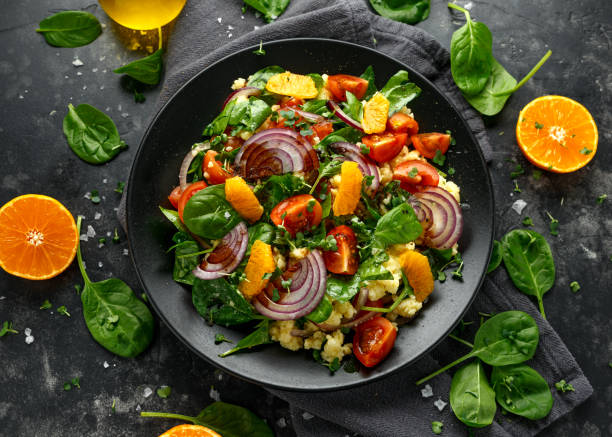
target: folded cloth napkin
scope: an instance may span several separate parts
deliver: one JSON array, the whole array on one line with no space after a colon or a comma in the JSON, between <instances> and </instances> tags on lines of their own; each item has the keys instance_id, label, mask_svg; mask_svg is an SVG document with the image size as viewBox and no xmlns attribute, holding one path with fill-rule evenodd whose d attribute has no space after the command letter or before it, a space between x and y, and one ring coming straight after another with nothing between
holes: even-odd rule
<instances>
[{"instance_id":1,"label":"folded cloth napkin","mask_svg":"<svg viewBox=\"0 0 612 437\"><path fill-rule=\"evenodd\" d=\"M448 52L428 34L414 27L386 19L372 13L364 0L293 0L284 14L274 23L265 25L250 12L242 15L239 1L188 2L172 36L166 62L167 73L160 99L160 106L188 79L214 62L240 49L266 41L294 37L324 37L349 41L377 49L415 68L452 99L472 128L486 157L490 159L491 149L483 123L477 113L469 107L452 81ZM296 433L300 436L341 436L352 435L397 437L402 436L431 435L431 421L444 422L444 436L466 436L465 426L458 421L447 406L440 412L433 402L439 399L448 403L450 376L445 373L430 381L434 395L425 398L414 383L419 378L454 360L468 351L466 347L451 340L446 340L433 352L408 368L377 382L349 390L321 393L299 393L275 390L269 391L290 403ZM534 317L540 329L541 339L535 357L528 363L542 374L549 384L564 379L574 386L575 391L561 395L553 393L555 402L551 412L544 420L530 421L511 415L498 414L492 426L476 431L477 436L527 436L534 435L587 399L592 394L592 388L573 357L554 330L540 315L531 301L515 289L504 273L499 271L489 276L465 320L479 320L478 312L495 313L513 309L523 310Z\"/></svg>"}]
</instances>

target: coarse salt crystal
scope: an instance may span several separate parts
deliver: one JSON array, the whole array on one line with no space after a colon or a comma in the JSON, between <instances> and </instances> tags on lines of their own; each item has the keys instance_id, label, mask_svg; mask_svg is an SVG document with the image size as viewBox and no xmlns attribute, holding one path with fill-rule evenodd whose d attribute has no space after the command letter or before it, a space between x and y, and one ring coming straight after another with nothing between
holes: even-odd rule
<instances>
[{"instance_id":1,"label":"coarse salt crystal","mask_svg":"<svg viewBox=\"0 0 612 437\"><path fill-rule=\"evenodd\" d=\"M118 111L121 111L122 110L122 106L120 103L117 107Z\"/></svg>"},{"instance_id":2,"label":"coarse salt crystal","mask_svg":"<svg viewBox=\"0 0 612 437\"><path fill-rule=\"evenodd\" d=\"M96 233L94 229L91 225L88 225L87 230L87 237L91 238L95 237Z\"/></svg>"},{"instance_id":3,"label":"coarse salt crystal","mask_svg":"<svg viewBox=\"0 0 612 437\"><path fill-rule=\"evenodd\" d=\"M91 199L91 192L87 192L83 197L89 200Z\"/></svg>"},{"instance_id":4,"label":"coarse salt crystal","mask_svg":"<svg viewBox=\"0 0 612 437\"><path fill-rule=\"evenodd\" d=\"M25 341L26 344L30 344L34 342L34 337L32 336L26 336Z\"/></svg>"},{"instance_id":5,"label":"coarse salt crystal","mask_svg":"<svg viewBox=\"0 0 612 437\"><path fill-rule=\"evenodd\" d=\"M220 25L222 21L222 17L218 17L217 20Z\"/></svg>"},{"instance_id":6,"label":"coarse salt crystal","mask_svg":"<svg viewBox=\"0 0 612 437\"><path fill-rule=\"evenodd\" d=\"M441 411L445 408L445 406L448 404L440 399L442 398L438 398L438 400L434 402L434 406L436 406L440 412Z\"/></svg>"},{"instance_id":7,"label":"coarse salt crystal","mask_svg":"<svg viewBox=\"0 0 612 437\"><path fill-rule=\"evenodd\" d=\"M220 394L217 390L216 391L212 385L209 392L209 394L210 398L218 402L219 400L220 402Z\"/></svg>"},{"instance_id":8,"label":"coarse salt crystal","mask_svg":"<svg viewBox=\"0 0 612 437\"><path fill-rule=\"evenodd\" d=\"M2 300L6 299L6 296L0 296L0 300Z\"/></svg>"},{"instance_id":9,"label":"coarse salt crystal","mask_svg":"<svg viewBox=\"0 0 612 437\"><path fill-rule=\"evenodd\" d=\"M82 76L82 71L81 73L80 71L76 73L78 77L79 76Z\"/></svg>"},{"instance_id":10,"label":"coarse salt crystal","mask_svg":"<svg viewBox=\"0 0 612 437\"><path fill-rule=\"evenodd\" d=\"M315 416L308 412L304 412L302 415L303 419L306 420L311 420Z\"/></svg>"},{"instance_id":11,"label":"coarse salt crystal","mask_svg":"<svg viewBox=\"0 0 612 437\"><path fill-rule=\"evenodd\" d=\"M261 27L259 26L255 25L253 26L254 30L257 30Z\"/></svg>"},{"instance_id":12,"label":"coarse salt crystal","mask_svg":"<svg viewBox=\"0 0 612 437\"><path fill-rule=\"evenodd\" d=\"M96 212L94 216L95 221L96 220L99 220L101 218L102 214L98 212Z\"/></svg>"},{"instance_id":13,"label":"coarse salt crystal","mask_svg":"<svg viewBox=\"0 0 612 437\"><path fill-rule=\"evenodd\" d=\"M25 328L24 333L26 336L30 336L32 331L31 330L30 328Z\"/></svg>"},{"instance_id":14,"label":"coarse salt crystal","mask_svg":"<svg viewBox=\"0 0 612 437\"><path fill-rule=\"evenodd\" d=\"M227 210L224 214L224 216L227 220L228 219L232 216L231 215Z\"/></svg>"},{"instance_id":15,"label":"coarse salt crystal","mask_svg":"<svg viewBox=\"0 0 612 437\"><path fill-rule=\"evenodd\" d=\"M123 249L123 254L124 256L128 256L129 254L129 252L127 248Z\"/></svg>"},{"instance_id":16,"label":"coarse salt crystal","mask_svg":"<svg viewBox=\"0 0 612 437\"><path fill-rule=\"evenodd\" d=\"M81 234L79 238L81 240L79 241L83 241L87 242L88 240L88 236L85 234Z\"/></svg>"},{"instance_id":17,"label":"coarse salt crystal","mask_svg":"<svg viewBox=\"0 0 612 437\"><path fill-rule=\"evenodd\" d=\"M147 387L146 386L143 392L143 396L146 398L148 398L153 392L151 388Z\"/></svg>"},{"instance_id":18,"label":"coarse salt crystal","mask_svg":"<svg viewBox=\"0 0 612 437\"><path fill-rule=\"evenodd\" d=\"M56 110L52 110L49 114L49 116L52 116L56 113L58 112Z\"/></svg>"},{"instance_id":19,"label":"coarse salt crystal","mask_svg":"<svg viewBox=\"0 0 612 437\"><path fill-rule=\"evenodd\" d=\"M105 369L109 367L110 366L108 362L106 361L104 361L103 366Z\"/></svg>"},{"instance_id":20,"label":"coarse salt crystal","mask_svg":"<svg viewBox=\"0 0 612 437\"><path fill-rule=\"evenodd\" d=\"M528 203L521 199L518 199L513 203L511 208L518 214L520 215L527 204Z\"/></svg>"},{"instance_id":21,"label":"coarse salt crystal","mask_svg":"<svg viewBox=\"0 0 612 437\"><path fill-rule=\"evenodd\" d=\"M111 236L111 232L109 230L106 234L106 236L110 237Z\"/></svg>"},{"instance_id":22,"label":"coarse salt crystal","mask_svg":"<svg viewBox=\"0 0 612 437\"><path fill-rule=\"evenodd\" d=\"M98 262L98 267L101 268L103 267L103 263L101 262L102 261Z\"/></svg>"},{"instance_id":23,"label":"coarse salt crystal","mask_svg":"<svg viewBox=\"0 0 612 437\"><path fill-rule=\"evenodd\" d=\"M228 36L228 38L231 38L232 37L232 33L229 33Z\"/></svg>"},{"instance_id":24,"label":"coarse salt crystal","mask_svg":"<svg viewBox=\"0 0 612 437\"><path fill-rule=\"evenodd\" d=\"M98 71L98 68L94 68L93 67L92 72L94 72L94 73Z\"/></svg>"},{"instance_id":25,"label":"coarse salt crystal","mask_svg":"<svg viewBox=\"0 0 612 437\"><path fill-rule=\"evenodd\" d=\"M276 422L276 423L279 428L285 428L287 426L286 419L282 417Z\"/></svg>"},{"instance_id":26,"label":"coarse salt crystal","mask_svg":"<svg viewBox=\"0 0 612 437\"><path fill-rule=\"evenodd\" d=\"M78 57L74 57L76 58L72 61L73 66L78 67L83 66L84 64Z\"/></svg>"},{"instance_id":27,"label":"coarse salt crystal","mask_svg":"<svg viewBox=\"0 0 612 437\"><path fill-rule=\"evenodd\" d=\"M432 388L428 383L421 391L422 397L427 398L431 397L433 396L433 392Z\"/></svg>"},{"instance_id":28,"label":"coarse salt crystal","mask_svg":"<svg viewBox=\"0 0 612 437\"><path fill-rule=\"evenodd\" d=\"M120 114L122 115L121 116L124 118L125 118L129 117L129 113L125 112Z\"/></svg>"},{"instance_id":29,"label":"coarse salt crystal","mask_svg":"<svg viewBox=\"0 0 612 437\"><path fill-rule=\"evenodd\" d=\"M470 0L470 2L466 3L464 7L467 10L471 10L473 6L473 4Z\"/></svg>"},{"instance_id":30,"label":"coarse salt crystal","mask_svg":"<svg viewBox=\"0 0 612 437\"><path fill-rule=\"evenodd\" d=\"M106 57L104 56L100 56L99 60L100 62L105 60Z\"/></svg>"},{"instance_id":31,"label":"coarse salt crystal","mask_svg":"<svg viewBox=\"0 0 612 437\"><path fill-rule=\"evenodd\" d=\"M139 403L136 407L136 411L141 411L141 407Z\"/></svg>"},{"instance_id":32,"label":"coarse salt crystal","mask_svg":"<svg viewBox=\"0 0 612 437\"><path fill-rule=\"evenodd\" d=\"M105 184L109 181L107 180L109 179L105 178L101 181Z\"/></svg>"},{"instance_id":33,"label":"coarse salt crystal","mask_svg":"<svg viewBox=\"0 0 612 437\"><path fill-rule=\"evenodd\" d=\"M87 89L87 87L85 84L82 89L85 90Z\"/></svg>"},{"instance_id":34,"label":"coarse salt crystal","mask_svg":"<svg viewBox=\"0 0 612 437\"><path fill-rule=\"evenodd\" d=\"M234 28L234 27L230 25L226 26L228 27L228 30L233 30Z\"/></svg>"}]
</instances>

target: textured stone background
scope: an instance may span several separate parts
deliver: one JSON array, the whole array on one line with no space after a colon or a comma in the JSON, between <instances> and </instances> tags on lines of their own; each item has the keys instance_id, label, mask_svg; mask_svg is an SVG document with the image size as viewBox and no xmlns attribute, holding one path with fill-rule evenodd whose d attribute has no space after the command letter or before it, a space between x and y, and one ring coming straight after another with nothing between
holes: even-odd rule
<instances>
[{"instance_id":1,"label":"textured stone background","mask_svg":"<svg viewBox=\"0 0 612 437\"><path fill-rule=\"evenodd\" d=\"M494 55L514 75L521 78L550 47L554 54L545 66L522 90L512 97L501 115L486 121L495 151L492 173L498 211L497 236L518 225L524 216L533 217L535 228L550 241L557 265L556 286L544 297L549 319L574 354L596 390L591 399L544 433L559 436L612 436L612 370L607 366L612 359L611 317L612 239L611 115L612 97L612 8L600 0L470 1L474 18L486 22L494 34ZM107 25L108 19L96 4L64 0L0 0L0 44L0 205L23 193L43 193L57 198L75 214L85 215L90 221L100 212L102 216L93 223L98 236L82 246L92 280L116 276L126 281L137 293L141 292L128 257L122 255L127 246L121 231L122 243L98 248L96 239L119 226L114 213L121 196L113 191L118 180L126 181L136 148L152 114L158 89L148 92L146 104L136 104L111 70L138 56L126 51L108 26L95 43L75 49L50 48L34 30L41 19L55 11L87 7ZM190 352L160 322L151 349L133 361L112 356L91 339L82 318L80 302L73 286L81 281L76 264L58 278L38 283L21 280L0 272L0 320L12 320L21 334L0 338L0 436L154 436L174 423L139 419L138 410L162 410L194 415L216 397L246 406L273 424L278 436L294 436L286 404L269 396L263 389L220 373ZM539 181L532 177L533 170L517 149L513 132L518 111L531 99L544 94L561 94L578 100L592 112L599 127L600 141L596 158L587 168L570 175L544 174ZM107 165L96 167L84 164L68 149L60 127L68 104L86 102L104 110L115 120L122 137L131 147ZM433 0L431 16L420 25L447 46L457 24L442 1ZM263 23L247 12L244 22L230 23L234 38ZM523 192L515 194L509 175L515 164L507 160L517 160L527 171L516 180ZM146 387L154 390L161 385L170 385L173 390L168 400L144 395ZM560 236L549 236L547 210L560 221ZM63 391L63 383L78 375L81 379L81 390ZM520 218L510 207L518 197L528 203ZM83 196L96 188L103 198L97 206ZM30 327L35 340L30 346L24 342L23 330ZM47 297L55 305L50 312L37 309ZM54 310L65 304L73 317L67 318ZM568 284L577 279L583 288L575 295ZM218 25L211 13L210 26L217 25L221 34L227 34L227 27ZM600 206L595 200L603 192L611 197ZM77 69L72 62L77 56L85 64ZM112 399L116 399L116 413L111 412Z\"/></svg>"}]
</instances>

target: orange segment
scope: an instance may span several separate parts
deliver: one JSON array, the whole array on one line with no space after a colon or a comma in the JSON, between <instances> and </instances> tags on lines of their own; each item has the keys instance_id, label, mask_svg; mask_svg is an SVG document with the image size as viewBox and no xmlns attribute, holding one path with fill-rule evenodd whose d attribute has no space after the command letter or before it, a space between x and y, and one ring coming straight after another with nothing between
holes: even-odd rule
<instances>
[{"instance_id":1,"label":"orange segment","mask_svg":"<svg viewBox=\"0 0 612 437\"><path fill-rule=\"evenodd\" d=\"M172 428L158 437L222 437L221 435L214 431L210 429L203 426L197 425L191 425L186 424L182 425L179 425Z\"/></svg>"},{"instance_id":2,"label":"orange segment","mask_svg":"<svg viewBox=\"0 0 612 437\"><path fill-rule=\"evenodd\" d=\"M598 142L598 131L594 119L586 108L578 102L566 97L554 95L549 95L535 99L525 106L520 112L516 128L517 141L523 153L529 161L537 167L557 173L566 173L575 171L586 165L595 155Z\"/></svg>"},{"instance_id":3,"label":"orange segment","mask_svg":"<svg viewBox=\"0 0 612 437\"><path fill-rule=\"evenodd\" d=\"M246 220L252 223L259 220L264 210L258 199L245 181L241 177L237 176L225 181L225 191L226 199L237 212Z\"/></svg>"},{"instance_id":4,"label":"orange segment","mask_svg":"<svg viewBox=\"0 0 612 437\"><path fill-rule=\"evenodd\" d=\"M413 289L416 298L419 302L423 302L433 291L434 287L434 278L427 257L418 252L410 250L403 253L400 257L400 263L410 285Z\"/></svg>"},{"instance_id":5,"label":"orange segment","mask_svg":"<svg viewBox=\"0 0 612 437\"><path fill-rule=\"evenodd\" d=\"M74 219L69 211L58 201L48 196L32 194L26 194L13 199L0 208L0 266L10 274L27 279L40 280L51 278L63 272L72 262L76 253L79 237Z\"/></svg>"},{"instance_id":6,"label":"orange segment","mask_svg":"<svg viewBox=\"0 0 612 437\"><path fill-rule=\"evenodd\" d=\"M289 71L283 73L277 74L271 77L266 84L266 90L273 93L282 95L308 99L316 97L319 94L313 79L308 76L290 73Z\"/></svg>"},{"instance_id":7,"label":"orange segment","mask_svg":"<svg viewBox=\"0 0 612 437\"><path fill-rule=\"evenodd\" d=\"M362 125L364 132L368 134L377 133L381 133L385 131L388 114L390 106L390 102L381 93L377 92L371 99L364 104L363 109L363 116Z\"/></svg>"},{"instance_id":8,"label":"orange segment","mask_svg":"<svg viewBox=\"0 0 612 437\"><path fill-rule=\"evenodd\" d=\"M341 179L339 187L333 203L333 213L337 216L349 214L353 213L360 199L363 176L356 162L350 161L344 161L341 167Z\"/></svg>"},{"instance_id":9,"label":"orange segment","mask_svg":"<svg viewBox=\"0 0 612 437\"><path fill-rule=\"evenodd\" d=\"M260 240L256 240L252 247L249 259L244 272L246 277L239 285L239 289L245 297L250 298L260 293L266 286L270 279L264 278L265 274L274 272L276 268L276 264L273 255L271 246L265 243Z\"/></svg>"}]
</instances>

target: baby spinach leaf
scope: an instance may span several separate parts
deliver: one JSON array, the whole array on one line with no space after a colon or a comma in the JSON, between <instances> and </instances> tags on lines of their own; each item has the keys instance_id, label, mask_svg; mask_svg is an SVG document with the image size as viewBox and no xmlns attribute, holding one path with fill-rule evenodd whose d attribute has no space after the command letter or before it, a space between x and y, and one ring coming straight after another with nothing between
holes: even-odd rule
<instances>
[{"instance_id":1,"label":"baby spinach leaf","mask_svg":"<svg viewBox=\"0 0 612 437\"><path fill-rule=\"evenodd\" d=\"M284 11L287 7L290 1L291 0L244 0L244 3L249 6L262 13L266 21L269 22L276 20Z\"/></svg>"},{"instance_id":2,"label":"baby spinach leaf","mask_svg":"<svg viewBox=\"0 0 612 437\"><path fill-rule=\"evenodd\" d=\"M265 422L250 411L242 407L218 401L213 403L200 412L198 416L194 417L171 413L155 412L141 412L141 417L152 417L176 419L207 427L226 437L241 437L245 436L256 437L274 437L274 434Z\"/></svg>"},{"instance_id":3,"label":"baby spinach leaf","mask_svg":"<svg viewBox=\"0 0 612 437\"><path fill-rule=\"evenodd\" d=\"M368 100L375 94L377 90L375 82L375 74L372 66L370 64L366 69L360 77L368 81L368 87L364 96L364 100Z\"/></svg>"},{"instance_id":4,"label":"baby spinach leaf","mask_svg":"<svg viewBox=\"0 0 612 437\"><path fill-rule=\"evenodd\" d=\"M315 323L319 323L323 322L328 319L331 314L333 310L332 304L327 295L325 295L322 299L319 304L312 312L305 316L305 318Z\"/></svg>"},{"instance_id":5,"label":"baby spinach leaf","mask_svg":"<svg viewBox=\"0 0 612 437\"><path fill-rule=\"evenodd\" d=\"M420 224L412 207L407 203L403 203L394 208L381 217L376 226L374 233L374 238L385 247L395 244L407 243L413 241L420 236L423 231L421 224Z\"/></svg>"},{"instance_id":6,"label":"baby spinach leaf","mask_svg":"<svg viewBox=\"0 0 612 437\"><path fill-rule=\"evenodd\" d=\"M221 239L238 224L243 219L238 214L225 199L224 183L207 187L199 191L190 198L185 207L183 213L184 223L190 231L199 236L210 239Z\"/></svg>"},{"instance_id":7,"label":"baby spinach leaf","mask_svg":"<svg viewBox=\"0 0 612 437\"><path fill-rule=\"evenodd\" d=\"M85 161L92 164L100 164L108 162L127 146L120 138L116 127L114 123L107 115L90 105L86 104L81 104L76 108L71 104L68 105L69 110L63 121L63 131L67 139L69 145L75 154Z\"/></svg>"},{"instance_id":8,"label":"baby spinach leaf","mask_svg":"<svg viewBox=\"0 0 612 437\"><path fill-rule=\"evenodd\" d=\"M390 101L389 116L400 110L400 109L419 95L421 90L417 85L409 81L408 72L404 70L399 70L396 74L391 77L381 91L381 93Z\"/></svg>"},{"instance_id":9,"label":"baby spinach leaf","mask_svg":"<svg viewBox=\"0 0 612 437\"><path fill-rule=\"evenodd\" d=\"M347 277L342 275L330 275L327 280L327 293L332 299L344 302L351 300L359 291L364 281L373 280L389 280L393 279L393 275L385 268L382 265L388 258L383 250L384 257L379 257L373 256L361 263L355 275Z\"/></svg>"},{"instance_id":10,"label":"baby spinach leaf","mask_svg":"<svg viewBox=\"0 0 612 437\"><path fill-rule=\"evenodd\" d=\"M39 23L39 27L36 32L42 33L48 43L53 46L70 48L77 47L89 44L97 38L102 31L101 25L96 17L88 12L80 11L64 11L55 14L44 19Z\"/></svg>"},{"instance_id":11,"label":"baby spinach leaf","mask_svg":"<svg viewBox=\"0 0 612 437\"><path fill-rule=\"evenodd\" d=\"M549 386L542 376L534 369L524 364L513 365L500 367L494 367L491 376L491 382L495 391L497 401L501 407L507 411L532 420L536 420L541 419L547 416L552 408L553 400Z\"/></svg>"},{"instance_id":12,"label":"baby spinach leaf","mask_svg":"<svg viewBox=\"0 0 612 437\"><path fill-rule=\"evenodd\" d=\"M212 121L206 126L202 134L204 136L212 136L219 135L223 134L228 125L233 109L236 104L236 100L232 100L226 104L221 113Z\"/></svg>"},{"instance_id":13,"label":"baby spinach leaf","mask_svg":"<svg viewBox=\"0 0 612 437\"><path fill-rule=\"evenodd\" d=\"M362 105L360 100L356 98L356 96L349 91L346 91L346 97L345 112L352 118L357 121L361 122L363 110Z\"/></svg>"},{"instance_id":14,"label":"baby spinach leaf","mask_svg":"<svg viewBox=\"0 0 612 437\"><path fill-rule=\"evenodd\" d=\"M503 261L510 277L517 288L525 294L536 297L542 316L546 319L543 303L543 295L553 286L555 279L555 265L549 245L542 235L532 230L517 229L509 232L501 239Z\"/></svg>"},{"instance_id":15,"label":"baby spinach leaf","mask_svg":"<svg viewBox=\"0 0 612 437\"><path fill-rule=\"evenodd\" d=\"M491 256L487 270L487 273L490 273L496 269L500 265L502 260L501 248L501 244L498 240L493 240L493 246Z\"/></svg>"},{"instance_id":16,"label":"baby spinach leaf","mask_svg":"<svg viewBox=\"0 0 612 437\"><path fill-rule=\"evenodd\" d=\"M175 226L178 231L187 232L187 229L181 221L178 213L176 210L172 210L164 208L160 206L159 205L160 210L165 217Z\"/></svg>"},{"instance_id":17,"label":"baby spinach leaf","mask_svg":"<svg viewBox=\"0 0 612 437\"><path fill-rule=\"evenodd\" d=\"M273 226L267 223L260 222L248 228L248 237L249 235L247 251L243 259L248 259L252 246L256 240L260 240L267 244L272 244L276 236L276 228Z\"/></svg>"},{"instance_id":18,"label":"baby spinach leaf","mask_svg":"<svg viewBox=\"0 0 612 437\"><path fill-rule=\"evenodd\" d=\"M468 10L449 2L448 7L464 12L466 19L466 23L454 32L451 39L450 53L451 61L451 73L456 84L465 95L475 95L480 93L484 88L490 76L493 63L492 48L492 36L490 31L484 23L472 21Z\"/></svg>"},{"instance_id":19,"label":"baby spinach leaf","mask_svg":"<svg viewBox=\"0 0 612 437\"><path fill-rule=\"evenodd\" d=\"M271 107L264 101L255 97L251 97L248 101L243 101L236 103L231 113L228 124L237 128L251 132L255 131L267 118L271 113Z\"/></svg>"},{"instance_id":20,"label":"baby spinach leaf","mask_svg":"<svg viewBox=\"0 0 612 437\"><path fill-rule=\"evenodd\" d=\"M93 338L101 345L114 354L124 357L135 357L145 350L152 341L154 328L153 318L147 306L140 300L136 296L127 284L120 280L113 278L98 282L91 282L85 270L81 253L80 244L77 248L77 256L79 268L84 281L84 286L81 295L81 299L83 306L83 315L87 326ZM77 228L80 234L81 217L79 216L77 223Z\"/></svg>"},{"instance_id":21,"label":"baby spinach leaf","mask_svg":"<svg viewBox=\"0 0 612 437\"><path fill-rule=\"evenodd\" d=\"M121 67L114 70L114 73L121 74L125 74L140 82L150 85L154 85L158 84L161 78L163 63L162 55L164 49L160 49L148 56L129 63Z\"/></svg>"},{"instance_id":22,"label":"baby spinach leaf","mask_svg":"<svg viewBox=\"0 0 612 437\"><path fill-rule=\"evenodd\" d=\"M253 320L254 313L250 305L236 287L229 284L224 278L220 278L212 280L202 280L195 278L192 290L192 302L197 312L205 319L213 323L226 326L241 324Z\"/></svg>"},{"instance_id":23,"label":"baby spinach leaf","mask_svg":"<svg viewBox=\"0 0 612 437\"><path fill-rule=\"evenodd\" d=\"M175 261L173 271L173 278L175 281L189 285L194 285L195 277L192 272L199 265L199 258L197 255L191 256L185 256L191 254L196 253L201 249L197 242L190 237L186 232L178 232L173 236L173 240L176 244L174 248L175 250Z\"/></svg>"},{"instance_id":24,"label":"baby spinach leaf","mask_svg":"<svg viewBox=\"0 0 612 437\"><path fill-rule=\"evenodd\" d=\"M226 357L234 353L257 346L267 344L272 342L269 335L269 320L265 319L260 322L257 326L256 330L238 342L234 348L230 350L219 355L219 357Z\"/></svg>"},{"instance_id":25,"label":"baby spinach leaf","mask_svg":"<svg viewBox=\"0 0 612 437\"><path fill-rule=\"evenodd\" d=\"M454 413L459 420L470 427L481 428L490 425L493 421L496 410L495 393L488 382L482 365L479 359L474 361L464 366L457 371L452 379L450 393L450 401L451 407Z\"/></svg>"},{"instance_id":26,"label":"baby spinach leaf","mask_svg":"<svg viewBox=\"0 0 612 437\"><path fill-rule=\"evenodd\" d=\"M415 24L424 20L428 17L430 10L430 0L370 0L370 3L379 15L389 19L409 24Z\"/></svg>"},{"instance_id":27,"label":"baby spinach leaf","mask_svg":"<svg viewBox=\"0 0 612 437\"><path fill-rule=\"evenodd\" d=\"M254 87L264 90L268 80L273 76L280 73L284 73L285 69L279 66L274 65L266 67L258 71L251 75L247 83L247 86Z\"/></svg>"},{"instance_id":28,"label":"baby spinach leaf","mask_svg":"<svg viewBox=\"0 0 612 437\"><path fill-rule=\"evenodd\" d=\"M318 91L320 92L324 85L324 81L321 75L317 73L312 73L307 75L312 78Z\"/></svg>"},{"instance_id":29,"label":"baby spinach leaf","mask_svg":"<svg viewBox=\"0 0 612 437\"><path fill-rule=\"evenodd\" d=\"M267 214L281 201L296 194L302 194L308 192L309 187L305 182L303 178L296 176L291 173L281 175L274 175L270 177L262 184L256 187L255 193Z\"/></svg>"},{"instance_id":30,"label":"baby spinach leaf","mask_svg":"<svg viewBox=\"0 0 612 437\"><path fill-rule=\"evenodd\" d=\"M307 112L309 112L322 115L330 112L326 105L327 100L319 99L307 100L302 106L302 109Z\"/></svg>"}]
</instances>

